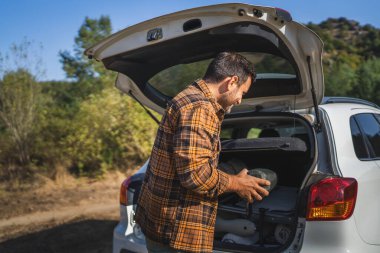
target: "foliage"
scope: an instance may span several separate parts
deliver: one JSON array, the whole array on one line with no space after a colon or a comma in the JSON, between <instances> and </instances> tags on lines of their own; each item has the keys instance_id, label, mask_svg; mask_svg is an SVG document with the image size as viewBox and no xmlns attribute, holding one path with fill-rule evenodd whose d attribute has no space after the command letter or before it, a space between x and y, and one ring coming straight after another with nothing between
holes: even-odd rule
<instances>
[{"instance_id":1,"label":"foliage","mask_svg":"<svg viewBox=\"0 0 380 253\"><path fill-rule=\"evenodd\" d=\"M60 164L68 162L62 151L64 148L62 140L67 137L71 130L71 122L79 110L80 103L78 102L72 89L73 83L69 82L62 82L53 81L51 82L40 82L41 90L44 100L44 106L39 124L39 133L36 137L34 143L35 151L33 155L33 159L36 165L47 171L51 171L56 164Z\"/></svg>"},{"instance_id":2,"label":"foliage","mask_svg":"<svg viewBox=\"0 0 380 253\"><path fill-rule=\"evenodd\" d=\"M378 64L377 63L380 56L380 30L370 25L361 26L358 22L344 18L329 18L318 25L309 23L308 27L313 30L320 36L324 43L324 48L323 63L325 79L325 95L330 96L351 96L366 99L379 104L379 96L378 91L380 87L377 83Z\"/></svg>"},{"instance_id":3,"label":"foliage","mask_svg":"<svg viewBox=\"0 0 380 253\"><path fill-rule=\"evenodd\" d=\"M40 127L40 123L43 116L43 107L45 100L41 92L40 86L37 80L37 76L42 76L41 63L33 44L25 40L19 44L13 44L10 49L5 55L0 57L0 136L2 141L0 145L0 171L2 176L8 179L32 175L32 166L35 140Z\"/></svg>"},{"instance_id":4,"label":"foliage","mask_svg":"<svg viewBox=\"0 0 380 253\"><path fill-rule=\"evenodd\" d=\"M328 96L346 96L352 89L356 85L357 81L355 70L350 66L346 63L336 63L330 68L325 68L325 94Z\"/></svg>"},{"instance_id":5,"label":"foliage","mask_svg":"<svg viewBox=\"0 0 380 253\"><path fill-rule=\"evenodd\" d=\"M30 145L32 140L32 136L38 117L38 111L41 104L39 100L39 96L40 92L39 87L31 74L24 70L19 70L14 72L10 72L4 75L3 79L0 84L0 118L7 129L17 155L17 162L21 165L28 165L30 162Z\"/></svg>"},{"instance_id":6,"label":"foliage","mask_svg":"<svg viewBox=\"0 0 380 253\"><path fill-rule=\"evenodd\" d=\"M379 58L375 59L372 59L365 62L359 67L358 72L358 78L357 85L353 89L352 94L364 99L375 102L376 104L380 104L380 59Z\"/></svg>"},{"instance_id":7,"label":"foliage","mask_svg":"<svg viewBox=\"0 0 380 253\"><path fill-rule=\"evenodd\" d=\"M31 74L36 80L44 76L45 72L41 56L43 48L42 45L37 45L34 42L30 41L25 37L20 43L13 43L7 52L0 52L0 78L3 78L5 74L12 71L23 70Z\"/></svg>"},{"instance_id":8,"label":"foliage","mask_svg":"<svg viewBox=\"0 0 380 253\"><path fill-rule=\"evenodd\" d=\"M71 134L64 140L67 154L73 162L73 166L79 174L88 173L101 173L113 167L126 168L142 162L148 158L157 127L155 122L147 117L141 106L128 97L122 95L113 88L104 89L101 93L92 96L81 104L80 110L73 120L73 125Z\"/></svg>"},{"instance_id":9,"label":"foliage","mask_svg":"<svg viewBox=\"0 0 380 253\"><path fill-rule=\"evenodd\" d=\"M155 122L151 127L152 122L140 106L129 98L122 96L112 87L116 76L113 72L107 70L99 62L91 61L84 57L83 51L112 33L110 17L102 16L98 19L86 18L75 38L74 56L67 51L60 52L61 60L63 67L68 77L75 81L68 85L59 85L59 92L52 87L53 83L47 84L47 89L56 101L55 113L56 119L49 129L59 128L65 121L65 113L72 117L71 122L62 132L61 142L57 140L62 149L63 153L72 165L72 169L80 174L100 174L111 168L127 168L143 161L148 156L153 140L153 134L156 128ZM64 107L69 104L68 108Z\"/></svg>"},{"instance_id":10,"label":"foliage","mask_svg":"<svg viewBox=\"0 0 380 253\"><path fill-rule=\"evenodd\" d=\"M110 18L106 16L102 16L98 19L91 19L86 17L84 22L81 26L75 39L74 54L72 54L66 50L59 53L61 59L60 59L67 77L70 78L76 82L72 87L78 99L84 99L89 95L100 91L105 87L110 87L114 80L115 74L105 69L100 62L91 61L84 56L85 49L105 38L111 34L112 29Z\"/></svg>"}]
</instances>

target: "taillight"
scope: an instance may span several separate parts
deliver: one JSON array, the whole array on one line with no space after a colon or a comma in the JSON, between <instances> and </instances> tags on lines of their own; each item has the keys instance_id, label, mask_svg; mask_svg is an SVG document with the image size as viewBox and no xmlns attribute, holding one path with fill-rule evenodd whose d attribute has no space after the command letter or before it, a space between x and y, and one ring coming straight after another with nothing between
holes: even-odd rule
<instances>
[{"instance_id":1,"label":"taillight","mask_svg":"<svg viewBox=\"0 0 380 253\"><path fill-rule=\"evenodd\" d=\"M358 185L356 180L352 178L330 178L322 180L311 187L309 195L306 220L343 220L347 219L352 215L355 205Z\"/></svg>"},{"instance_id":2,"label":"taillight","mask_svg":"<svg viewBox=\"0 0 380 253\"><path fill-rule=\"evenodd\" d=\"M120 204L125 205L127 205L128 200L127 193L128 188L130 183L131 183L131 177L130 177L126 179L122 182L120 189Z\"/></svg>"}]
</instances>

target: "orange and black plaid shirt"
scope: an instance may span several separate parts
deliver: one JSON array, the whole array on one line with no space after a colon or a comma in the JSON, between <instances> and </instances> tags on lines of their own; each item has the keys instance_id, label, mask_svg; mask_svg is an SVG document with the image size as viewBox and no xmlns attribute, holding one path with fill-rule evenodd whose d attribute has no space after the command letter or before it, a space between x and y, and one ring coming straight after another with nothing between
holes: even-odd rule
<instances>
[{"instance_id":1,"label":"orange and black plaid shirt","mask_svg":"<svg viewBox=\"0 0 380 253\"><path fill-rule=\"evenodd\" d=\"M175 249L190 252L211 252L213 246L214 230L218 201L218 196L226 190L228 183L228 175L217 169L220 146L219 136L224 113L223 108L218 104L203 80L198 80L180 93L170 101L159 127L138 201L135 220L141 227L145 235L152 240L166 244Z\"/></svg>"}]
</instances>

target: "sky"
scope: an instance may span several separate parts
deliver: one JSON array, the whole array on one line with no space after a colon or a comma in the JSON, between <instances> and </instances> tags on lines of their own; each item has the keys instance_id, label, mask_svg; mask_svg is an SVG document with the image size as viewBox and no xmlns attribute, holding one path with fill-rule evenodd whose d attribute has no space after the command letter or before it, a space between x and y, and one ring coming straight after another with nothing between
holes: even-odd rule
<instances>
[{"instance_id":1,"label":"sky","mask_svg":"<svg viewBox=\"0 0 380 253\"><path fill-rule=\"evenodd\" d=\"M25 40L31 42L41 60L38 64L40 69L43 69L45 73L38 78L42 80L67 80L59 59L59 52L65 50L72 52L75 44L74 39L86 16L97 20L102 14L110 17L112 24L113 32L117 31L145 20L173 12L200 6L239 1L209 0L148 0L38 0L0 0L0 55L8 54L12 44L20 45ZM282 8L290 12L294 20L303 23L319 23L330 17L335 18L344 17L358 21L361 25L370 24L380 29L379 0L363 0L359 1L345 0L284 0L280 1L270 0L265 1L259 0L245 0L240 2L256 5L271 6Z\"/></svg>"}]
</instances>

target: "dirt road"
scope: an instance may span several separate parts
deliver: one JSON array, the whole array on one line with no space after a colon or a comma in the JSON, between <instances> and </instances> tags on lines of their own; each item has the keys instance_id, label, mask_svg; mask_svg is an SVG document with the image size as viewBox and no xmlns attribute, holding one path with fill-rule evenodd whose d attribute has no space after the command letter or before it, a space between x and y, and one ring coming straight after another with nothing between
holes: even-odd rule
<instances>
[{"instance_id":1,"label":"dirt road","mask_svg":"<svg viewBox=\"0 0 380 253\"><path fill-rule=\"evenodd\" d=\"M49 185L44 188L29 192L18 193L8 196L1 196L0 205L0 253L36 252L41 253L54 252L95 253L112 252L112 237L113 229L116 225L119 215L118 197L120 184L126 176L119 173L108 175L105 179L98 181L74 181L60 185Z\"/></svg>"}]
</instances>

